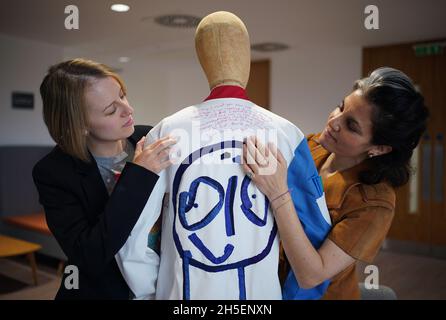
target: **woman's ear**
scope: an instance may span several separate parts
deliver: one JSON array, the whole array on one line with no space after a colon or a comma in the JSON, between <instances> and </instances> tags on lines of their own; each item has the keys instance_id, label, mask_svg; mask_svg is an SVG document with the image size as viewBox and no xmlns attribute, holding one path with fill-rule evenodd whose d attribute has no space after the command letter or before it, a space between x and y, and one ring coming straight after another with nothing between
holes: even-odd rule
<instances>
[{"instance_id":1,"label":"woman's ear","mask_svg":"<svg viewBox=\"0 0 446 320\"><path fill-rule=\"evenodd\" d=\"M378 145L380 146L375 146L371 148L368 152L368 155L370 158L386 154L391 152L392 151L392 147L391 146L383 145Z\"/></svg>"}]
</instances>

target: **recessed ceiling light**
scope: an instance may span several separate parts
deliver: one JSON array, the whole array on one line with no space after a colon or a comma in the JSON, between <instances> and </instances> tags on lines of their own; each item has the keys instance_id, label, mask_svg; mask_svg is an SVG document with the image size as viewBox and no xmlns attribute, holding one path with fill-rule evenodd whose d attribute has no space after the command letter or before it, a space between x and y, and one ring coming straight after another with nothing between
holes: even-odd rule
<instances>
[{"instance_id":1,"label":"recessed ceiling light","mask_svg":"<svg viewBox=\"0 0 446 320\"><path fill-rule=\"evenodd\" d=\"M122 4L114 4L111 6L111 10L117 12L126 12L130 10L130 7L128 5Z\"/></svg>"},{"instance_id":2,"label":"recessed ceiling light","mask_svg":"<svg viewBox=\"0 0 446 320\"><path fill-rule=\"evenodd\" d=\"M201 18L195 16L189 15L162 15L164 16L159 16L155 18L155 22L161 25L169 27L184 28L194 28L198 25L201 20Z\"/></svg>"},{"instance_id":3,"label":"recessed ceiling light","mask_svg":"<svg viewBox=\"0 0 446 320\"><path fill-rule=\"evenodd\" d=\"M121 57L118 58L119 62L124 63L128 63L130 60L130 58L125 56Z\"/></svg>"},{"instance_id":4,"label":"recessed ceiling light","mask_svg":"<svg viewBox=\"0 0 446 320\"><path fill-rule=\"evenodd\" d=\"M289 46L285 44L281 43L277 43L270 42L266 43L263 43L255 44L251 46L251 49L255 51L265 52L269 52L285 50L289 48Z\"/></svg>"}]
</instances>

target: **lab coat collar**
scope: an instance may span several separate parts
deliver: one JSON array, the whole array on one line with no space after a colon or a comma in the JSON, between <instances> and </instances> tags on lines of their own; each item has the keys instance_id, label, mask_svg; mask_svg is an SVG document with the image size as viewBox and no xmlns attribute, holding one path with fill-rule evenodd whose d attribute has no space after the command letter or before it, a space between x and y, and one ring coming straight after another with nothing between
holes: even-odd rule
<instances>
[{"instance_id":1,"label":"lab coat collar","mask_svg":"<svg viewBox=\"0 0 446 320\"><path fill-rule=\"evenodd\" d=\"M218 86L213 89L212 90L210 94L204 101L213 100L211 99L230 98L235 98L247 100L249 101L249 99L244 88L238 86L230 85L221 85L223 86Z\"/></svg>"}]
</instances>

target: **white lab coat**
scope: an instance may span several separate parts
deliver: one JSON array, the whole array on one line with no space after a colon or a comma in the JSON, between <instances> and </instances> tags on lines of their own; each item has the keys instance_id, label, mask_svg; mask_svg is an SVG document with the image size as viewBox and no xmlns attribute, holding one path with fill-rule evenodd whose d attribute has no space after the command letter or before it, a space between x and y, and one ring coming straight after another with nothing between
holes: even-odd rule
<instances>
[{"instance_id":1,"label":"white lab coat","mask_svg":"<svg viewBox=\"0 0 446 320\"><path fill-rule=\"evenodd\" d=\"M158 181L140 217L125 245L115 256L125 279L137 299L264 299L281 299L282 295L278 275L279 244L277 230L271 210L265 197L244 173L240 164L243 138L256 134L264 142L270 141L276 143L289 165L295 156L297 148L305 138L302 132L290 122L244 99L232 98L223 98L206 101L197 105L188 107L163 120L151 130L146 139L146 144L170 134L181 138L175 147L179 161L161 173ZM167 194L162 220L161 259L147 244L148 233L162 212L164 194ZM325 221L329 221L328 214L319 194L318 204Z\"/></svg>"}]
</instances>

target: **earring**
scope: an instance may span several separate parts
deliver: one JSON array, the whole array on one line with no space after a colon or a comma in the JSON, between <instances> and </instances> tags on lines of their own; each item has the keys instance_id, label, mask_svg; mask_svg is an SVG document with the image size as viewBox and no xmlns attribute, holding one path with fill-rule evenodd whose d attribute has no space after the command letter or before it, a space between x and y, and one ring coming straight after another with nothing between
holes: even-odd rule
<instances>
[{"instance_id":1,"label":"earring","mask_svg":"<svg viewBox=\"0 0 446 320\"><path fill-rule=\"evenodd\" d=\"M369 158L373 158L374 156L374 154L370 153L368 155Z\"/></svg>"},{"instance_id":2,"label":"earring","mask_svg":"<svg viewBox=\"0 0 446 320\"><path fill-rule=\"evenodd\" d=\"M89 132L88 130L85 130L84 133L85 136L88 136Z\"/></svg>"}]
</instances>

